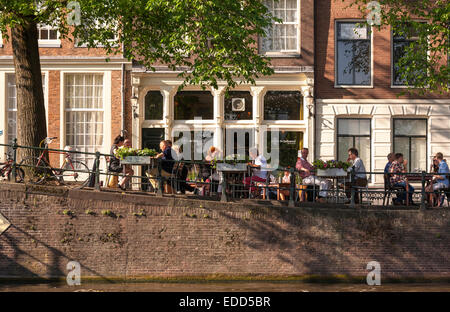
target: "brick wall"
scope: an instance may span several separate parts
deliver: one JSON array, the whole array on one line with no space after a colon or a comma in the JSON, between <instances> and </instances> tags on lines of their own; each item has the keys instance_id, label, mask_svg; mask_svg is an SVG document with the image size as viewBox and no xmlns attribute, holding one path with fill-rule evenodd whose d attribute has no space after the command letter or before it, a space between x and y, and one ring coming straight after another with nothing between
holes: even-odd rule
<instances>
[{"instance_id":1,"label":"brick wall","mask_svg":"<svg viewBox=\"0 0 450 312\"><path fill-rule=\"evenodd\" d=\"M328 208L294 208L245 205L234 203L229 204L185 199L159 198L149 196L112 194L81 190L65 191L59 188L37 187L9 184L0 184L0 211L13 225L0 236L0 277L66 277L66 264L73 259L81 263L83 277L112 278L196 276L213 274L227 276L263 276L342 275L366 277L366 264L373 260L380 262L382 278L450 278L450 217L448 210L412 211L376 211L341 209L335 206ZM102 210L110 210L116 216L104 216ZM71 210L75 216L64 215L63 210ZM85 210L91 210L93 214L87 214Z\"/></svg>"},{"instance_id":2,"label":"brick wall","mask_svg":"<svg viewBox=\"0 0 450 312\"><path fill-rule=\"evenodd\" d=\"M391 88L391 37L389 28L383 28L380 32L373 27L373 54L373 88L334 88L335 76L335 20L344 19L365 19L356 7L348 8L351 0L344 1L315 1L315 23L316 27L315 34L315 89L316 97L322 99L341 99L376 98L380 99L413 98L430 98L430 95L421 96L413 95L409 95L397 96L404 89L395 89ZM431 98L448 98L449 94L433 94Z\"/></svg>"}]
</instances>

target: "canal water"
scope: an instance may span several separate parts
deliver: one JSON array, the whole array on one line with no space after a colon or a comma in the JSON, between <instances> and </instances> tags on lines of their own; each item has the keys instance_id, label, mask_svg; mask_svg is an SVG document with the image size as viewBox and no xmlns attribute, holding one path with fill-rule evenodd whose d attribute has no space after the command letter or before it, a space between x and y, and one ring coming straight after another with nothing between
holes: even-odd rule
<instances>
[{"instance_id":1,"label":"canal water","mask_svg":"<svg viewBox=\"0 0 450 312\"><path fill-rule=\"evenodd\" d=\"M381 292L450 292L450 284L436 284L432 283L414 284L396 284L383 284L379 286L369 286L365 284L347 284L342 283L326 284L294 282L234 282L208 282L203 283L199 282L195 283L180 282L174 283L149 282L131 283L83 283L79 286L69 286L64 283L36 284L6 284L0 283L0 291L5 292L114 292Z\"/></svg>"}]
</instances>

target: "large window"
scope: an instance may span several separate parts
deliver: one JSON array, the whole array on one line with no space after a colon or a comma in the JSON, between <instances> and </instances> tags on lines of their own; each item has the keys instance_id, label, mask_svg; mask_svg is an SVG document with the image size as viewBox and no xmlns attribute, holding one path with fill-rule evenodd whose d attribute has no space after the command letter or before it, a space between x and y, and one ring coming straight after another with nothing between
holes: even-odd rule
<instances>
[{"instance_id":1,"label":"large window","mask_svg":"<svg viewBox=\"0 0 450 312\"><path fill-rule=\"evenodd\" d=\"M282 20L282 23L276 22L267 29L265 37L261 37L260 42L260 47L262 52L299 52L299 0L281 0L277 1L269 0L264 0L264 4L268 7L269 11L276 17Z\"/></svg>"},{"instance_id":2,"label":"large window","mask_svg":"<svg viewBox=\"0 0 450 312\"><path fill-rule=\"evenodd\" d=\"M370 31L368 27L364 25L359 25L358 22L336 22L337 32L336 37L337 41L336 46L336 73L337 85L371 85L371 58L370 45L371 47Z\"/></svg>"},{"instance_id":3,"label":"large window","mask_svg":"<svg viewBox=\"0 0 450 312\"><path fill-rule=\"evenodd\" d=\"M174 99L174 120L192 120L196 117L201 117L202 119L211 120L213 119L213 95L208 91L182 91L177 93Z\"/></svg>"},{"instance_id":4,"label":"large window","mask_svg":"<svg viewBox=\"0 0 450 312\"><path fill-rule=\"evenodd\" d=\"M302 94L298 91L269 91L265 94L264 101L264 120L303 120L303 99Z\"/></svg>"},{"instance_id":5,"label":"large window","mask_svg":"<svg viewBox=\"0 0 450 312\"><path fill-rule=\"evenodd\" d=\"M411 27L406 27L405 29L394 31L392 35L393 40L392 53L392 84L395 86L411 85L415 82L413 80L415 75L421 74L420 70L416 70L411 73L406 74L402 74L399 64L400 59L405 56L407 50L410 46L414 46L417 50L423 52L423 57L426 61L427 55L427 47L421 48L418 44L418 32ZM409 66L408 70L409 69L415 66Z\"/></svg>"},{"instance_id":6,"label":"large window","mask_svg":"<svg viewBox=\"0 0 450 312\"><path fill-rule=\"evenodd\" d=\"M9 143L13 142L13 139L17 137L17 104L16 93L15 74L6 74L6 81L7 84L6 89L6 98L7 120L7 142ZM42 85L43 87L44 99L46 98L45 93L46 95L45 82L45 75L42 75ZM47 113L46 116L47 119Z\"/></svg>"},{"instance_id":7,"label":"large window","mask_svg":"<svg viewBox=\"0 0 450 312\"><path fill-rule=\"evenodd\" d=\"M234 154L240 155L240 157L244 158L249 156L249 149L255 146L255 136L254 129L247 129L243 128L239 129L226 128L224 132L225 133L224 138L225 145L224 157Z\"/></svg>"},{"instance_id":8,"label":"large window","mask_svg":"<svg viewBox=\"0 0 450 312\"><path fill-rule=\"evenodd\" d=\"M407 169L409 172L427 170L427 119L394 119L394 153L403 153L404 158L408 160Z\"/></svg>"},{"instance_id":9,"label":"large window","mask_svg":"<svg viewBox=\"0 0 450 312\"><path fill-rule=\"evenodd\" d=\"M65 76L65 131L66 129L65 139L66 145L73 147L78 151L87 152L97 152L103 145L103 122L104 114L103 91L103 75L99 74L69 74ZM75 157L91 166L95 156L76 154Z\"/></svg>"},{"instance_id":10,"label":"large window","mask_svg":"<svg viewBox=\"0 0 450 312\"><path fill-rule=\"evenodd\" d=\"M278 132L278 142L274 142L274 146L278 146L277 150L272 150L272 132L268 131L264 133L264 141L266 145L266 151L274 157L278 157L278 166L285 167L295 167L296 162L298 157L298 151L303 148L303 132L293 131L287 131L283 130ZM267 161L274 166L274 158Z\"/></svg>"},{"instance_id":11,"label":"large window","mask_svg":"<svg viewBox=\"0 0 450 312\"><path fill-rule=\"evenodd\" d=\"M338 119L337 148L338 160L345 161L348 159L348 148L354 147L358 150L359 156L363 162L367 172L371 171L371 119Z\"/></svg>"},{"instance_id":12,"label":"large window","mask_svg":"<svg viewBox=\"0 0 450 312\"><path fill-rule=\"evenodd\" d=\"M252 97L249 91L230 91L225 98L225 104L224 108L225 114L225 120L252 120L253 118L252 114L253 108Z\"/></svg>"},{"instance_id":13,"label":"large window","mask_svg":"<svg viewBox=\"0 0 450 312\"><path fill-rule=\"evenodd\" d=\"M162 120L163 118L163 97L160 91L150 91L146 94L145 99L145 119L148 120Z\"/></svg>"}]
</instances>

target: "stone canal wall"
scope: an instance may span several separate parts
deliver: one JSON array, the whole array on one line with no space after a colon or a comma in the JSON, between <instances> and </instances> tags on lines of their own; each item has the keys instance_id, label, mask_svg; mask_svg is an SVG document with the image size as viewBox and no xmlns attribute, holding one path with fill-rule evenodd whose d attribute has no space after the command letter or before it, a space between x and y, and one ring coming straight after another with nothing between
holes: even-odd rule
<instances>
[{"instance_id":1,"label":"stone canal wall","mask_svg":"<svg viewBox=\"0 0 450 312\"><path fill-rule=\"evenodd\" d=\"M248 278L345 277L366 278L366 264L372 260L380 262L382 278L442 278L450 280L450 215L448 209L438 209L421 212L417 210L381 210L351 209L334 205L327 207L302 207L290 208L272 203L268 205L256 205L257 201L224 204L216 202L177 198L134 195L84 190L69 190L57 187L37 187L0 183L0 212L12 224L0 237L0 278L38 278L65 277L68 273L66 266L69 261L79 261L82 277L113 279L192 277Z\"/></svg>"}]
</instances>

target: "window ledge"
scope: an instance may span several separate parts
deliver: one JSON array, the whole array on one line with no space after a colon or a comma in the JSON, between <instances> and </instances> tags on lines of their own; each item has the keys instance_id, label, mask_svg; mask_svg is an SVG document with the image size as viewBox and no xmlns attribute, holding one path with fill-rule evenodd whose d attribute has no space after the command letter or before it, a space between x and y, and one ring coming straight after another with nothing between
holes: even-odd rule
<instances>
[{"instance_id":1,"label":"window ledge","mask_svg":"<svg viewBox=\"0 0 450 312\"><path fill-rule=\"evenodd\" d=\"M260 54L267 57L276 58L297 58L301 56L302 55L298 52L267 52L266 53L262 53Z\"/></svg>"},{"instance_id":2,"label":"window ledge","mask_svg":"<svg viewBox=\"0 0 450 312\"><path fill-rule=\"evenodd\" d=\"M39 41L38 44L39 48L61 48L61 43L58 39L58 41L48 41L50 42L43 41Z\"/></svg>"},{"instance_id":3,"label":"window ledge","mask_svg":"<svg viewBox=\"0 0 450 312\"><path fill-rule=\"evenodd\" d=\"M343 88L347 89L352 88L358 88L367 89L374 88L374 86L372 85L334 85L334 88Z\"/></svg>"}]
</instances>

